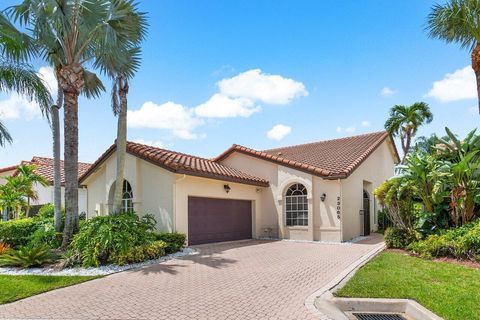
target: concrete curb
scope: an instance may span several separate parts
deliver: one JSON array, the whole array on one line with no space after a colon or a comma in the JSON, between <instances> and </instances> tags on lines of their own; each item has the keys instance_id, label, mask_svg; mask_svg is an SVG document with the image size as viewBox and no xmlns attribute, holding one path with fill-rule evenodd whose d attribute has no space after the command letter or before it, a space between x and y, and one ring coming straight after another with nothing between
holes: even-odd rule
<instances>
[{"instance_id":1,"label":"concrete curb","mask_svg":"<svg viewBox=\"0 0 480 320\"><path fill-rule=\"evenodd\" d=\"M319 297L326 293L329 293L329 290L335 287L341 283L346 283L346 280L350 279L358 269L364 265L368 262L379 253L385 249L385 243L383 242L377 245L376 245L368 252L351 264L338 275L328 283L307 297L304 303L307 309L313 314L323 320L335 320L330 318L315 307L315 300Z\"/></svg>"}]
</instances>

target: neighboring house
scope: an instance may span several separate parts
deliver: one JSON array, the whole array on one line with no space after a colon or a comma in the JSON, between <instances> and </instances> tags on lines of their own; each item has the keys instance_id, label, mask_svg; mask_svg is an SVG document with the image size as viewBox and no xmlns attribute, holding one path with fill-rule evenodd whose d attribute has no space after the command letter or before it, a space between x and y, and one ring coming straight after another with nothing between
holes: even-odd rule
<instances>
[{"instance_id":1,"label":"neighboring house","mask_svg":"<svg viewBox=\"0 0 480 320\"><path fill-rule=\"evenodd\" d=\"M158 230L183 232L187 234L189 244L267 237L303 240L344 241L376 230L378 205L373 197L373 189L394 175L394 167L399 158L393 141L386 131L263 151L234 145L215 159L206 159L128 141L123 192L123 208L142 214L150 213L156 217ZM88 186L88 217L108 214L112 207L116 169L116 148L113 144L80 178L80 184Z\"/></svg>"},{"instance_id":2,"label":"neighboring house","mask_svg":"<svg viewBox=\"0 0 480 320\"><path fill-rule=\"evenodd\" d=\"M38 199L31 202L31 206L38 206L53 202L54 187L53 186L53 159L49 158L35 156L29 161L22 161L20 165L34 165L36 168L35 173L43 177L48 181L49 185L45 187L35 183L34 187L38 195ZM85 186L79 186L79 214L87 212L87 191ZM10 166L12 167L0 168L0 185L5 183L5 179L1 179L3 177L17 175L17 166ZM78 173L80 177L83 174L87 171L91 164L85 163L78 163ZM64 203L64 182L63 161L61 161L61 178L62 206Z\"/></svg>"}]
</instances>

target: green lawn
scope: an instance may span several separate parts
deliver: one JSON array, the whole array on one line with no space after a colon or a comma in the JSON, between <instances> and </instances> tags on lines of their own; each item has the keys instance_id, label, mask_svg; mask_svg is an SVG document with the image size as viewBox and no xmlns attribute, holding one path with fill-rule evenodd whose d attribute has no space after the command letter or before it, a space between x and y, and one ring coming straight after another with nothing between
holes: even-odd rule
<instances>
[{"instance_id":1,"label":"green lawn","mask_svg":"<svg viewBox=\"0 0 480 320\"><path fill-rule=\"evenodd\" d=\"M36 275L20 276L0 275L0 304L11 302L20 299L58 288L69 286L93 279L97 278L99 277L87 276L40 276Z\"/></svg>"},{"instance_id":2,"label":"green lawn","mask_svg":"<svg viewBox=\"0 0 480 320\"><path fill-rule=\"evenodd\" d=\"M451 320L480 319L480 270L444 262L437 262L418 258L395 252L383 252L359 270L349 282L335 294L339 296L348 297L399 298L408 298L413 299L445 319Z\"/></svg>"}]
</instances>

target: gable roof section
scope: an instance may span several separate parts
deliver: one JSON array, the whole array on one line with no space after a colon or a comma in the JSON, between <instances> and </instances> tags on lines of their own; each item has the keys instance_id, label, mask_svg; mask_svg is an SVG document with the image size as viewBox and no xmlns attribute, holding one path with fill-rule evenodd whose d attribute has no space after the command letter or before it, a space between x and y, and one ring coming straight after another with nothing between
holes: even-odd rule
<instances>
[{"instance_id":1,"label":"gable roof section","mask_svg":"<svg viewBox=\"0 0 480 320\"><path fill-rule=\"evenodd\" d=\"M127 153L170 171L176 173L215 179L220 180L260 186L265 187L269 186L269 181L256 177L226 166L208 159L198 157L142 144L131 142L127 142ZM114 144L101 155L94 163L80 178L80 182L82 182L111 155L116 151L116 144Z\"/></svg>"},{"instance_id":2,"label":"gable roof section","mask_svg":"<svg viewBox=\"0 0 480 320\"><path fill-rule=\"evenodd\" d=\"M388 138L390 138L389 134L385 131L377 132L337 139L321 141L317 142L259 151L248 148L238 145L234 145L216 158L213 161L220 161L226 158L234 152L238 152L306 172L328 179L333 179L346 178ZM398 153L391 139L396 160L399 161Z\"/></svg>"},{"instance_id":3,"label":"gable roof section","mask_svg":"<svg viewBox=\"0 0 480 320\"><path fill-rule=\"evenodd\" d=\"M20 165L33 165L36 167L34 172L39 175L46 179L52 186L53 183L53 176L54 171L53 167L54 165L54 161L52 158L40 157L35 156L29 161L22 161ZM78 165L78 174L79 178L82 175L90 168L91 164L79 162ZM64 178L64 163L63 159L60 163L61 173L61 184L63 185L65 181ZM13 175L17 175L16 171Z\"/></svg>"}]
</instances>

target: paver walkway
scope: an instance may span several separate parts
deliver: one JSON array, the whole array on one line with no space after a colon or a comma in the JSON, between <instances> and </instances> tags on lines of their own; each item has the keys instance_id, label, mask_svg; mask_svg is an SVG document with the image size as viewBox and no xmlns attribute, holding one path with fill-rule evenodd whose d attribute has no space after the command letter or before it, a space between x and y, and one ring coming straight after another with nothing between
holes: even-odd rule
<instances>
[{"instance_id":1,"label":"paver walkway","mask_svg":"<svg viewBox=\"0 0 480 320\"><path fill-rule=\"evenodd\" d=\"M0 319L290 319L316 319L305 307L304 302L307 297L328 282L357 259L374 249L381 240L378 236L362 243L348 244L326 244L285 241L248 241L198 246L199 254L189 256L136 270L119 273L100 279L46 293L9 304L0 306Z\"/></svg>"}]
</instances>

